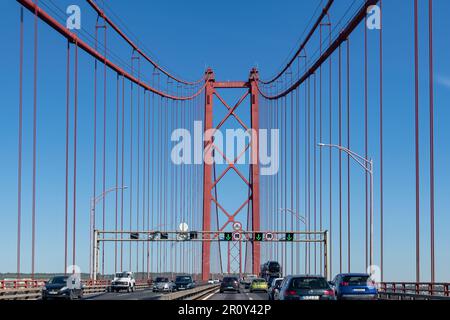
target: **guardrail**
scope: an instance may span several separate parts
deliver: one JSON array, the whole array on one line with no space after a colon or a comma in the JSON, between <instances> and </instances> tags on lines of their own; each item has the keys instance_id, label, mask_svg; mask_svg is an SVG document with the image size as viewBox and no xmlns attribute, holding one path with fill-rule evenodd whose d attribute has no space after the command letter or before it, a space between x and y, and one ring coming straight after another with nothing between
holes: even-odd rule
<instances>
[{"instance_id":1,"label":"guardrail","mask_svg":"<svg viewBox=\"0 0 450 320\"><path fill-rule=\"evenodd\" d=\"M41 299L42 289L45 284L45 280L2 280L0 283L0 300L36 300ZM106 292L111 284L109 280L87 280L83 281L84 289L84 294L87 295L98 293ZM145 281L138 281L136 284L136 289L139 290L148 288L151 286Z\"/></svg>"},{"instance_id":2,"label":"guardrail","mask_svg":"<svg viewBox=\"0 0 450 320\"><path fill-rule=\"evenodd\" d=\"M200 299L200 298L217 290L220 286L219 284L212 284L214 285L209 285L199 286L193 289L182 291L178 291L176 292L163 295L158 299L161 300L195 300Z\"/></svg>"},{"instance_id":3,"label":"guardrail","mask_svg":"<svg viewBox=\"0 0 450 320\"><path fill-rule=\"evenodd\" d=\"M379 295L381 299L396 300L450 300L450 290L449 292L450 284L448 283L423 283L403 282L399 283L395 282L388 282L386 283L381 283L379 290Z\"/></svg>"}]
</instances>

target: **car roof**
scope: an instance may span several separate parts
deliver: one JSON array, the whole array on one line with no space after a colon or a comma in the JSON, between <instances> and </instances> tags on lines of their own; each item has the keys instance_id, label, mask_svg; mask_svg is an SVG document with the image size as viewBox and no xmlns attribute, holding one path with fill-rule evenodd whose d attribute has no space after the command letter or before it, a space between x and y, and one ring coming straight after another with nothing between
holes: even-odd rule
<instances>
[{"instance_id":1,"label":"car roof","mask_svg":"<svg viewBox=\"0 0 450 320\"><path fill-rule=\"evenodd\" d=\"M304 278L324 278L325 280L325 277L321 275L305 274L301 274L297 275L291 275L286 278L301 278L303 277Z\"/></svg>"},{"instance_id":2,"label":"car roof","mask_svg":"<svg viewBox=\"0 0 450 320\"><path fill-rule=\"evenodd\" d=\"M338 276L370 276L369 274L363 273L341 273L343 274L338 274Z\"/></svg>"}]
</instances>

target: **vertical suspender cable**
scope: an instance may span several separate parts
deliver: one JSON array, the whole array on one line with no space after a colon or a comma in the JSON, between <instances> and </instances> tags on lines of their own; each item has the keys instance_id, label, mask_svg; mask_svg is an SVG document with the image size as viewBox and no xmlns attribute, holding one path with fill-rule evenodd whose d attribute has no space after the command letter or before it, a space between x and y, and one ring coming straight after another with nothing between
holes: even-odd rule
<instances>
[{"instance_id":1,"label":"vertical suspender cable","mask_svg":"<svg viewBox=\"0 0 450 320\"><path fill-rule=\"evenodd\" d=\"M18 131L18 196L17 201L18 205L17 224L17 278L20 279L21 273L21 223L22 201L22 152L23 130L23 63L24 47L23 43L24 37L24 13L23 6L20 9L20 51L19 82L19 108Z\"/></svg>"},{"instance_id":2,"label":"vertical suspender cable","mask_svg":"<svg viewBox=\"0 0 450 320\"><path fill-rule=\"evenodd\" d=\"M347 245L348 249L347 258L347 268L348 272L351 272L351 178L350 157L351 156L347 155ZM346 42L347 48L347 147L350 151L351 144L350 135L351 130L350 107L351 107L350 102L350 41L348 38Z\"/></svg>"},{"instance_id":3,"label":"vertical suspender cable","mask_svg":"<svg viewBox=\"0 0 450 320\"><path fill-rule=\"evenodd\" d=\"M323 230L323 216L322 195L323 197L322 186L323 161L322 152L322 148L319 148L319 231L322 232ZM319 142L323 144L323 125L322 118L323 114L322 99L322 64L319 70ZM319 269L322 273L323 267L322 269L323 261L322 255L323 253L323 248L320 244L319 253ZM322 29L323 25L321 23L319 30L320 36L319 34L320 42L320 55L322 55Z\"/></svg>"},{"instance_id":4,"label":"vertical suspender cable","mask_svg":"<svg viewBox=\"0 0 450 320\"><path fill-rule=\"evenodd\" d=\"M78 118L78 45L79 44L75 43L74 52L75 57L74 68L74 129L73 133L74 137L73 153L73 231L72 238L73 236L72 251L72 263L74 267L76 264L76 217L77 219L76 211L77 181L77 140ZM76 272L73 269L72 272Z\"/></svg>"},{"instance_id":5,"label":"vertical suspender cable","mask_svg":"<svg viewBox=\"0 0 450 320\"><path fill-rule=\"evenodd\" d=\"M365 139L365 158L368 159L368 43L367 28L364 28L364 117ZM369 260L368 249L368 218L369 220L368 213L369 209L368 194L368 173L366 170L365 175L365 235L366 269L369 265L368 260ZM365 19L367 20L367 16Z\"/></svg>"},{"instance_id":6,"label":"vertical suspender cable","mask_svg":"<svg viewBox=\"0 0 450 320\"><path fill-rule=\"evenodd\" d=\"M65 148L65 218L64 241L65 252L64 255L64 273L67 274L68 258L68 226L69 194L68 196L69 190L69 132L70 110L70 43L68 40L67 44L66 81L66 109Z\"/></svg>"},{"instance_id":7,"label":"vertical suspender cable","mask_svg":"<svg viewBox=\"0 0 450 320\"><path fill-rule=\"evenodd\" d=\"M134 85L132 81L130 81L130 166L130 181L129 216L129 228L131 232L133 230L132 223L133 214L132 216L133 209L133 176L133 96L134 92L133 91ZM129 245L129 270L132 270L132 244L130 240ZM131 69L133 74L133 59L131 56Z\"/></svg>"},{"instance_id":8,"label":"vertical suspender cable","mask_svg":"<svg viewBox=\"0 0 450 320\"><path fill-rule=\"evenodd\" d=\"M420 282L420 171L420 159L419 152L420 154L419 137L419 45L418 22L418 0L414 0L414 49L415 71L415 158L416 192L416 282Z\"/></svg>"},{"instance_id":9,"label":"vertical suspender cable","mask_svg":"<svg viewBox=\"0 0 450 320\"><path fill-rule=\"evenodd\" d=\"M123 232L124 230L124 148L125 144L124 139L125 128L124 124L125 114L125 78L126 77L122 76L122 99L121 132L121 188L121 193L120 224L120 230ZM123 270L123 241L121 241L120 255L120 270ZM123 233L121 234L121 240L123 240Z\"/></svg>"},{"instance_id":10,"label":"vertical suspender cable","mask_svg":"<svg viewBox=\"0 0 450 320\"><path fill-rule=\"evenodd\" d=\"M435 283L435 207L434 203L435 199L435 189L434 156L434 68L433 45L433 0L429 0L429 85L430 105L429 109L430 133L430 234L430 238L431 274L431 282Z\"/></svg>"},{"instance_id":11,"label":"vertical suspender cable","mask_svg":"<svg viewBox=\"0 0 450 320\"><path fill-rule=\"evenodd\" d=\"M105 197L106 187L106 137L107 129L106 131L107 109L107 81L106 83L107 75L107 67L106 62L107 50L107 46L106 23L104 26L104 55L105 59L104 64L104 88L103 93L104 97L103 120L103 169L102 198L102 229L105 230L106 216L106 201ZM102 275L104 275L105 265L104 267L105 257L105 243L103 240L102 245Z\"/></svg>"},{"instance_id":12,"label":"vertical suspender cable","mask_svg":"<svg viewBox=\"0 0 450 320\"><path fill-rule=\"evenodd\" d=\"M314 101L313 122L314 120L313 129L314 130L313 137L313 150L314 172L313 176L314 178L314 183L313 181L314 189L314 232L318 231L317 230L317 155L316 151L317 139L317 81L317 77L315 72L314 75ZM317 242L314 242L314 274L317 274ZM316 240L316 235L314 235L314 240Z\"/></svg>"},{"instance_id":13,"label":"vertical suspender cable","mask_svg":"<svg viewBox=\"0 0 450 320\"><path fill-rule=\"evenodd\" d=\"M379 63L380 71L380 126L379 130L380 136L380 256L381 282L385 281L384 280L384 193L383 189L384 177L384 159L383 155L384 151L383 146L383 23L382 21L383 17L382 0L380 0L379 4L381 13L380 18L380 25L381 27L379 31L380 40L380 59Z\"/></svg>"},{"instance_id":14,"label":"vertical suspender cable","mask_svg":"<svg viewBox=\"0 0 450 320\"><path fill-rule=\"evenodd\" d=\"M97 59L94 59L94 99L93 132L93 193L92 195L93 207L91 227L91 238L92 234L96 228L96 187L97 165L97 104L97 73L98 63ZM93 249L94 243L93 244L94 239L92 237L91 248L91 266L92 272L94 269L94 257L95 253ZM98 20L95 29L95 45L94 47L97 52L98 46Z\"/></svg>"},{"instance_id":15,"label":"vertical suspender cable","mask_svg":"<svg viewBox=\"0 0 450 320\"><path fill-rule=\"evenodd\" d=\"M34 89L33 98L33 145L32 156L33 160L32 169L32 234L31 238L32 242L31 255L31 278L34 279L35 267L35 239L36 234L35 230L36 210L36 170L37 128L37 73L38 51L38 21L37 8L36 6L34 21L34 72L33 85ZM36 0L36 5L37 3L38 0Z\"/></svg>"},{"instance_id":16,"label":"vertical suspender cable","mask_svg":"<svg viewBox=\"0 0 450 320\"><path fill-rule=\"evenodd\" d=\"M342 273L342 154L339 150L339 161L338 159L339 166L338 171L339 169L339 272ZM338 65L339 63L338 87L339 85L338 94L339 99L338 106L338 136L339 146L342 146L342 48L343 47L339 46L339 58Z\"/></svg>"},{"instance_id":17,"label":"vertical suspender cable","mask_svg":"<svg viewBox=\"0 0 450 320\"><path fill-rule=\"evenodd\" d=\"M330 260L329 271L330 275L332 275L332 269L333 265L332 262L333 258L332 251L333 245L332 247L333 242L332 223L332 147L329 150L329 240L330 238L329 245L329 262ZM332 56L330 56L329 61L329 140L331 144L332 138ZM329 32L330 40L331 45L331 27Z\"/></svg>"},{"instance_id":18,"label":"vertical suspender cable","mask_svg":"<svg viewBox=\"0 0 450 320\"><path fill-rule=\"evenodd\" d=\"M117 75L116 84L116 127L115 156L115 188L116 186L115 193L115 232L116 230L115 237L114 247L115 257L114 272L117 273L118 259L118 245L117 241L118 237L117 230L118 232L118 206L119 188L118 190L119 182L119 91L120 87L119 82L120 78L118 73Z\"/></svg>"}]
</instances>

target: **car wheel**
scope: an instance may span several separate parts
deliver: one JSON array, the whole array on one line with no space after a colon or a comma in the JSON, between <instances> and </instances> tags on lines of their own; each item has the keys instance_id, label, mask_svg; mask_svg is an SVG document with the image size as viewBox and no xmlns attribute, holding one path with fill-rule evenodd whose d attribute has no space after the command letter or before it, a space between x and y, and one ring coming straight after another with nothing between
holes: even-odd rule
<instances>
[{"instance_id":1,"label":"car wheel","mask_svg":"<svg viewBox=\"0 0 450 320\"><path fill-rule=\"evenodd\" d=\"M220 293L223 293L225 291L221 290L220 289Z\"/></svg>"}]
</instances>

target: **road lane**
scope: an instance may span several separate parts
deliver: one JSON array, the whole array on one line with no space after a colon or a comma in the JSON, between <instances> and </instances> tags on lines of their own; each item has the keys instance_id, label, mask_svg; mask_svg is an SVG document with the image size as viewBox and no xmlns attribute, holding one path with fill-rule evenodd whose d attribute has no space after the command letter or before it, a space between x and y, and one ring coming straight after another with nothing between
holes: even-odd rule
<instances>
[{"instance_id":1,"label":"road lane","mask_svg":"<svg viewBox=\"0 0 450 320\"><path fill-rule=\"evenodd\" d=\"M263 292L250 293L248 290L241 290L241 293L230 292L218 293L215 294L208 299L209 300L230 301L254 301L252 300L257 301L268 300L268 294Z\"/></svg>"},{"instance_id":2,"label":"road lane","mask_svg":"<svg viewBox=\"0 0 450 320\"><path fill-rule=\"evenodd\" d=\"M152 289L145 289L143 290L138 290L134 292L126 293L128 292L107 292L98 294L91 296L87 296L82 300L157 300L162 294L152 292Z\"/></svg>"}]
</instances>

